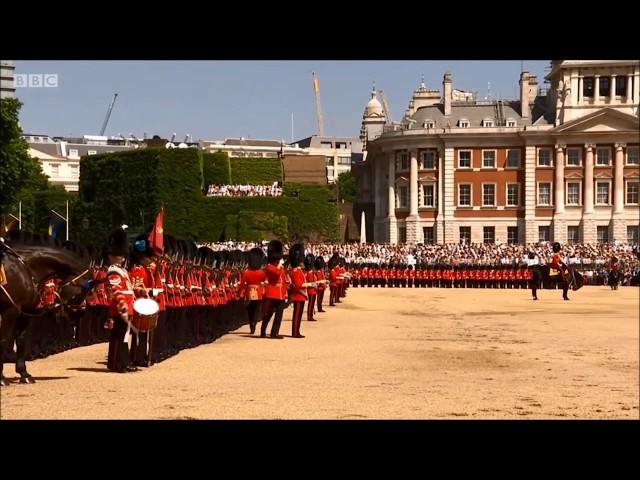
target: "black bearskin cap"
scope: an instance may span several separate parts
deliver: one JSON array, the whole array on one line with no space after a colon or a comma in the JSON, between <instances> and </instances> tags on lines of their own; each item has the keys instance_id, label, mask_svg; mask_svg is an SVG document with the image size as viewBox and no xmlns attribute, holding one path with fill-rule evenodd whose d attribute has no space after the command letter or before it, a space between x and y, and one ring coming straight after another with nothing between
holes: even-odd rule
<instances>
[{"instance_id":1,"label":"black bearskin cap","mask_svg":"<svg viewBox=\"0 0 640 480\"><path fill-rule=\"evenodd\" d=\"M554 253L556 253L560 252L561 248L561 246L559 242L555 242L552 248Z\"/></svg>"},{"instance_id":2,"label":"black bearskin cap","mask_svg":"<svg viewBox=\"0 0 640 480\"><path fill-rule=\"evenodd\" d=\"M310 253L305 257L304 262L304 267L307 271L312 269L314 265L315 260L315 256Z\"/></svg>"},{"instance_id":3,"label":"black bearskin cap","mask_svg":"<svg viewBox=\"0 0 640 480\"><path fill-rule=\"evenodd\" d=\"M267 249L267 259L269 263L277 262L283 258L283 245L281 241L277 240L273 240L269 242Z\"/></svg>"},{"instance_id":4,"label":"black bearskin cap","mask_svg":"<svg viewBox=\"0 0 640 480\"><path fill-rule=\"evenodd\" d=\"M260 270L263 265L265 260L265 256L264 251L260 248L255 247L251 249L248 253L248 262L247 260L249 270Z\"/></svg>"},{"instance_id":5,"label":"black bearskin cap","mask_svg":"<svg viewBox=\"0 0 640 480\"><path fill-rule=\"evenodd\" d=\"M122 256L127 256L129 252L129 248L126 231L122 228L117 228L110 233L107 239L107 242L104 248L105 255Z\"/></svg>"},{"instance_id":6,"label":"black bearskin cap","mask_svg":"<svg viewBox=\"0 0 640 480\"><path fill-rule=\"evenodd\" d=\"M304 261L304 247L301 243L297 243L292 246L289 250L289 259L291 267L294 268L300 266Z\"/></svg>"},{"instance_id":7,"label":"black bearskin cap","mask_svg":"<svg viewBox=\"0 0 640 480\"><path fill-rule=\"evenodd\" d=\"M322 256L318 256L315 260L314 264L314 268L317 270L323 270L325 266L325 262L323 257Z\"/></svg>"}]
</instances>

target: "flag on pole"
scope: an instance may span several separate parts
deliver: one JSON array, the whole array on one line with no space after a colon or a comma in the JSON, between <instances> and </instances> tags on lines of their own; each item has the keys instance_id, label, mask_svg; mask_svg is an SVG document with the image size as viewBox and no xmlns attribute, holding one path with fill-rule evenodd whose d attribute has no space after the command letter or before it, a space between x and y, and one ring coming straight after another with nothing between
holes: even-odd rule
<instances>
[{"instance_id":1,"label":"flag on pole","mask_svg":"<svg viewBox=\"0 0 640 480\"><path fill-rule=\"evenodd\" d=\"M64 237L64 221L57 217L52 215L50 218L48 230L48 235L54 238Z\"/></svg>"},{"instance_id":2,"label":"flag on pole","mask_svg":"<svg viewBox=\"0 0 640 480\"><path fill-rule=\"evenodd\" d=\"M164 210L162 207L160 211L157 215L152 230L149 232L148 239L149 244L153 250L157 255L163 255L164 242L163 229Z\"/></svg>"}]
</instances>

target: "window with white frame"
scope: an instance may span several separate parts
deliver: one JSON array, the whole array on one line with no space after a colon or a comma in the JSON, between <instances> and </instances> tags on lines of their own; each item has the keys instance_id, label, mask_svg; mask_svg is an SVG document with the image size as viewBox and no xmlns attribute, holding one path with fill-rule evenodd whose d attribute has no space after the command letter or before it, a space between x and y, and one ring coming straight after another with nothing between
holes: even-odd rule
<instances>
[{"instance_id":1,"label":"window with white frame","mask_svg":"<svg viewBox=\"0 0 640 480\"><path fill-rule=\"evenodd\" d=\"M469 244L471 241L471 227L469 226L460 226L459 229L460 242L463 243Z\"/></svg>"},{"instance_id":2,"label":"window with white frame","mask_svg":"<svg viewBox=\"0 0 640 480\"><path fill-rule=\"evenodd\" d=\"M484 118L486 119L483 119L482 126L485 127L494 127L494 123L493 119L488 118Z\"/></svg>"},{"instance_id":3,"label":"window with white frame","mask_svg":"<svg viewBox=\"0 0 640 480\"><path fill-rule=\"evenodd\" d=\"M542 182L538 184L538 205L546 206L551 205L551 182Z\"/></svg>"},{"instance_id":4,"label":"window with white frame","mask_svg":"<svg viewBox=\"0 0 640 480\"><path fill-rule=\"evenodd\" d=\"M550 227L548 226L540 226L538 227L539 237L539 242L545 242L550 241Z\"/></svg>"},{"instance_id":5,"label":"window with white frame","mask_svg":"<svg viewBox=\"0 0 640 480\"><path fill-rule=\"evenodd\" d=\"M600 243L609 243L609 227L607 226L597 226L597 242Z\"/></svg>"},{"instance_id":6,"label":"window with white frame","mask_svg":"<svg viewBox=\"0 0 640 480\"><path fill-rule=\"evenodd\" d=\"M569 244L574 244L579 243L580 239L580 227L578 226L568 226L567 229L567 239Z\"/></svg>"},{"instance_id":7,"label":"window with white frame","mask_svg":"<svg viewBox=\"0 0 640 480\"><path fill-rule=\"evenodd\" d=\"M518 227L516 226L510 226L512 227L507 227L507 243L510 244L517 244L518 242Z\"/></svg>"},{"instance_id":8,"label":"window with white frame","mask_svg":"<svg viewBox=\"0 0 640 480\"><path fill-rule=\"evenodd\" d=\"M493 226L486 226L484 227L483 228L483 239L484 243L495 243L495 227Z\"/></svg>"},{"instance_id":9,"label":"window with white frame","mask_svg":"<svg viewBox=\"0 0 640 480\"><path fill-rule=\"evenodd\" d=\"M74 177L78 177L79 175L79 166L75 164L71 164L70 167L71 176Z\"/></svg>"},{"instance_id":10,"label":"window with white frame","mask_svg":"<svg viewBox=\"0 0 640 480\"><path fill-rule=\"evenodd\" d=\"M399 168L401 171L405 171L409 169L409 157L408 153L401 153L400 156L400 162Z\"/></svg>"},{"instance_id":11,"label":"window with white frame","mask_svg":"<svg viewBox=\"0 0 640 480\"><path fill-rule=\"evenodd\" d=\"M458 167L461 168L471 168L471 162L472 152L469 150L460 150L458 153Z\"/></svg>"},{"instance_id":12,"label":"window with white frame","mask_svg":"<svg viewBox=\"0 0 640 480\"><path fill-rule=\"evenodd\" d=\"M431 129L435 128L435 123L433 120L429 119L428 119L423 122L424 128Z\"/></svg>"},{"instance_id":13,"label":"window with white frame","mask_svg":"<svg viewBox=\"0 0 640 480\"><path fill-rule=\"evenodd\" d=\"M334 175L334 171L333 167L327 167L327 176L329 177L333 177Z\"/></svg>"},{"instance_id":14,"label":"window with white frame","mask_svg":"<svg viewBox=\"0 0 640 480\"><path fill-rule=\"evenodd\" d=\"M471 188L471 184L458 184L458 206L468 207L472 206Z\"/></svg>"},{"instance_id":15,"label":"window with white frame","mask_svg":"<svg viewBox=\"0 0 640 480\"><path fill-rule=\"evenodd\" d=\"M601 205L609 205L610 196L609 192L610 186L610 182L598 181L596 184L596 204Z\"/></svg>"},{"instance_id":16,"label":"window with white frame","mask_svg":"<svg viewBox=\"0 0 640 480\"><path fill-rule=\"evenodd\" d=\"M422 168L425 169L435 169L435 164L436 158L435 153L432 149L428 151L422 152Z\"/></svg>"},{"instance_id":17,"label":"window with white frame","mask_svg":"<svg viewBox=\"0 0 640 480\"><path fill-rule=\"evenodd\" d=\"M516 183L508 183L506 191L506 206L514 207L519 205L519 185Z\"/></svg>"},{"instance_id":18,"label":"window with white frame","mask_svg":"<svg viewBox=\"0 0 640 480\"><path fill-rule=\"evenodd\" d=\"M516 121L512 119L508 119L506 122L506 126L509 127L516 127Z\"/></svg>"},{"instance_id":19,"label":"window with white frame","mask_svg":"<svg viewBox=\"0 0 640 480\"><path fill-rule=\"evenodd\" d=\"M409 197L408 190L408 186L406 185L399 185L397 189L398 190L397 199L397 208L407 208L409 203L408 201Z\"/></svg>"},{"instance_id":20,"label":"window with white frame","mask_svg":"<svg viewBox=\"0 0 640 480\"><path fill-rule=\"evenodd\" d=\"M435 207L436 203L435 190L435 184L432 183L422 184L423 196L423 207Z\"/></svg>"},{"instance_id":21,"label":"window with white frame","mask_svg":"<svg viewBox=\"0 0 640 480\"><path fill-rule=\"evenodd\" d=\"M423 232L424 244L434 244L435 242L435 231L434 227L423 227Z\"/></svg>"},{"instance_id":22,"label":"window with white frame","mask_svg":"<svg viewBox=\"0 0 640 480\"><path fill-rule=\"evenodd\" d=\"M627 243L635 245L639 243L640 239L640 227L637 225L633 226L627 226Z\"/></svg>"},{"instance_id":23,"label":"window with white frame","mask_svg":"<svg viewBox=\"0 0 640 480\"><path fill-rule=\"evenodd\" d=\"M325 156L325 164L328 166L333 166L334 162L334 157L332 156Z\"/></svg>"},{"instance_id":24,"label":"window with white frame","mask_svg":"<svg viewBox=\"0 0 640 480\"><path fill-rule=\"evenodd\" d=\"M78 157L78 149L70 149L69 152L69 157Z\"/></svg>"},{"instance_id":25,"label":"window with white frame","mask_svg":"<svg viewBox=\"0 0 640 480\"><path fill-rule=\"evenodd\" d=\"M638 205L639 201L639 181L626 181L626 204L631 205Z\"/></svg>"},{"instance_id":26,"label":"window with white frame","mask_svg":"<svg viewBox=\"0 0 640 480\"><path fill-rule=\"evenodd\" d=\"M628 147L627 150L627 159L626 164L629 165L640 165L640 148L636 146L634 147Z\"/></svg>"},{"instance_id":27,"label":"window with white frame","mask_svg":"<svg viewBox=\"0 0 640 480\"><path fill-rule=\"evenodd\" d=\"M398 241L401 243L406 243L407 239L407 233L406 227L402 226L398 228Z\"/></svg>"},{"instance_id":28,"label":"window with white frame","mask_svg":"<svg viewBox=\"0 0 640 480\"><path fill-rule=\"evenodd\" d=\"M581 182L567 182L567 192L566 205L580 205L580 194Z\"/></svg>"},{"instance_id":29,"label":"window with white frame","mask_svg":"<svg viewBox=\"0 0 640 480\"><path fill-rule=\"evenodd\" d=\"M95 150L88 150L87 155L96 155L97 153L97 151Z\"/></svg>"},{"instance_id":30,"label":"window with white frame","mask_svg":"<svg viewBox=\"0 0 640 480\"><path fill-rule=\"evenodd\" d=\"M601 166L606 166L610 165L611 149L608 147L598 147L596 150L596 165Z\"/></svg>"},{"instance_id":31,"label":"window with white frame","mask_svg":"<svg viewBox=\"0 0 640 480\"><path fill-rule=\"evenodd\" d=\"M521 152L519 149L509 149L507 150L507 154L506 167L509 168L519 168L520 164Z\"/></svg>"},{"instance_id":32,"label":"window with white frame","mask_svg":"<svg viewBox=\"0 0 640 480\"><path fill-rule=\"evenodd\" d=\"M338 164L341 165L350 165L351 163L351 157L338 157Z\"/></svg>"},{"instance_id":33,"label":"window with white frame","mask_svg":"<svg viewBox=\"0 0 640 480\"><path fill-rule=\"evenodd\" d=\"M579 148L567 148L567 155L566 164L569 166L579 166L581 163L581 154L582 150Z\"/></svg>"},{"instance_id":34,"label":"window with white frame","mask_svg":"<svg viewBox=\"0 0 640 480\"><path fill-rule=\"evenodd\" d=\"M495 168L496 162L496 151L494 150L485 150L482 152L483 156L483 168Z\"/></svg>"},{"instance_id":35,"label":"window with white frame","mask_svg":"<svg viewBox=\"0 0 640 480\"><path fill-rule=\"evenodd\" d=\"M483 206L495 206L495 184L483 184Z\"/></svg>"},{"instance_id":36,"label":"window with white frame","mask_svg":"<svg viewBox=\"0 0 640 480\"><path fill-rule=\"evenodd\" d=\"M551 166L552 164L551 160L552 156L552 150L547 148L541 148L539 149L538 150L538 166Z\"/></svg>"},{"instance_id":37,"label":"window with white frame","mask_svg":"<svg viewBox=\"0 0 640 480\"><path fill-rule=\"evenodd\" d=\"M52 164L50 165L51 169L51 176L54 177L58 177L59 175L59 164Z\"/></svg>"},{"instance_id":38,"label":"window with white frame","mask_svg":"<svg viewBox=\"0 0 640 480\"><path fill-rule=\"evenodd\" d=\"M460 119L458 123L458 126L461 128L468 128L470 127L470 123L469 120L465 119Z\"/></svg>"}]
</instances>

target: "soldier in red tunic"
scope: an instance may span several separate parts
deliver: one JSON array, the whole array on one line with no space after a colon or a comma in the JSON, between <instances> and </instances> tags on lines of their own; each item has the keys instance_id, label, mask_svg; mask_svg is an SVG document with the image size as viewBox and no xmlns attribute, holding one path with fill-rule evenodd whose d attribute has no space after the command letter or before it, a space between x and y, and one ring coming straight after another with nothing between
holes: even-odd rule
<instances>
[{"instance_id":1,"label":"soldier in red tunic","mask_svg":"<svg viewBox=\"0 0 640 480\"><path fill-rule=\"evenodd\" d=\"M304 262L304 246L301 244L294 244L289 251L289 258L291 269L291 283L289 297L290 301L293 305L292 332L292 338L304 338L300 331L301 322L305 303L308 299L307 287L311 286L315 286L315 284L307 282L304 273L301 268Z\"/></svg>"},{"instance_id":2,"label":"soldier in red tunic","mask_svg":"<svg viewBox=\"0 0 640 480\"><path fill-rule=\"evenodd\" d=\"M317 293L317 311L320 312L326 312L322 307L322 303L327 284L328 282L325 278L325 272L324 274L325 264L323 256L318 256L315 260L314 265L316 272L316 281L318 282Z\"/></svg>"},{"instance_id":3,"label":"soldier in red tunic","mask_svg":"<svg viewBox=\"0 0 640 480\"><path fill-rule=\"evenodd\" d=\"M308 284L316 285L316 276L314 268L315 257L311 254L307 254L304 260L305 275L305 279ZM313 317L315 309L315 305L317 292L317 288L310 286L307 290L308 297L307 314L307 321L317 321Z\"/></svg>"},{"instance_id":4,"label":"soldier in red tunic","mask_svg":"<svg viewBox=\"0 0 640 480\"><path fill-rule=\"evenodd\" d=\"M262 315L261 309L264 293L264 284L266 280L266 276L265 272L262 268L264 263L266 263L266 256L261 248L254 248L250 250L248 257L248 268L242 274L239 289L239 296L248 302L247 311L248 311L250 330L251 334L255 334L256 326Z\"/></svg>"},{"instance_id":5,"label":"soldier in red tunic","mask_svg":"<svg viewBox=\"0 0 640 480\"><path fill-rule=\"evenodd\" d=\"M287 298L287 286L283 264L283 243L277 240L273 240L268 244L267 253L267 260L268 264L265 268L265 272L267 283L265 290L263 305L263 319L261 327L261 337L266 337L267 326L272 316L275 314L270 336L272 338L280 339L283 338L279 333L285 302Z\"/></svg>"}]
</instances>

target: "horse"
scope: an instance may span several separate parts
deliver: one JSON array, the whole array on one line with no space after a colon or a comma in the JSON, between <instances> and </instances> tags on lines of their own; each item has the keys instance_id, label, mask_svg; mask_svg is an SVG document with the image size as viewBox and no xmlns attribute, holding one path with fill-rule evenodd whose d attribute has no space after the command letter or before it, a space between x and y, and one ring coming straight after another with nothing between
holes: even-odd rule
<instances>
[{"instance_id":1,"label":"horse","mask_svg":"<svg viewBox=\"0 0 640 480\"><path fill-rule=\"evenodd\" d=\"M608 286L610 286L612 290L617 290L620 282L620 273L618 269L611 268L608 274L608 278L607 282Z\"/></svg>"},{"instance_id":2,"label":"horse","mask_svg":"<svg viewBox=\"0 0 640 480\"><path fill-rule=\"evenodd\" d=\"M34 379L26 369L26 348L29 338L28 328L31 318L41 316L44 312L38 308L41 284L45 279L55 277L62 280L57 295L64 316L66 307L80 305L88 290L86 285L79 284L89 272L89 266L85 259L69 249L64 248L58 243L40 236L26 233L13 233L9 239L12 245L12 251L4 255L3 262L7 271L8 284L0 298L0 315L2 319L0 334L0 377L4 386L6 384L2 375L5 352L9 352L16 342L16 371L20 376L20 383L34 383Z\"/></svg>"},{"instance_id":3,"label":"horse","mask_svg":"<svg viewBox=\"0 0 640 480\"><path fill-rule=\"evenodd\" d=\"M569 289L576 291L584 285L584 278L573 266L569 265L564 272L560 272L557 274L551 274L551 268L549 264L538 266L537 272L534 269L534 275L533 282L537 285L538 282L549 283L554 287L559 286L563 291L563 300L569 300L567 293Z\"/></svg>"}]
</instances>

